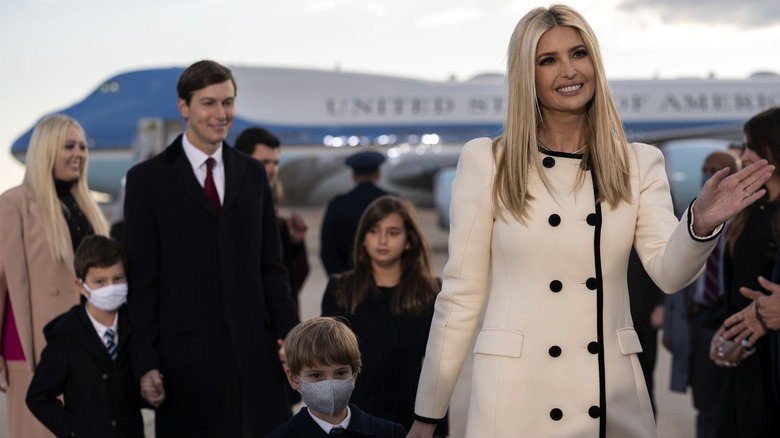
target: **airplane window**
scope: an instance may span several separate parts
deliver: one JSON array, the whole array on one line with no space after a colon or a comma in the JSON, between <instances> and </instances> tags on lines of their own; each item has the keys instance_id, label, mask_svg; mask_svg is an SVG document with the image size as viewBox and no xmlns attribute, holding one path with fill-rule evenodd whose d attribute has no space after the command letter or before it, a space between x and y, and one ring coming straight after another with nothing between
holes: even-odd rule
<instances>
[{"instance_id":1,"label":"airplane window","mask_svg":"<svg viewBox=\"0 0 780 438\"><path fill-rule=\"evenodd\" d=\"M424 134L422 137L422 142L427 145L431 145L440 143L440 136L434 133L432 134Z\"/></svg>"},{"instance_id":2,"label":"airplane window","mask_svg":"<svg viewBox=\"0 0 780 438\"><path fill-rule=\"evenodd\" d=\"M100 86L99 90L103 93L115 93L119 91L119 83L116 81L109 81Z\"/></svg>"}]
</instances>

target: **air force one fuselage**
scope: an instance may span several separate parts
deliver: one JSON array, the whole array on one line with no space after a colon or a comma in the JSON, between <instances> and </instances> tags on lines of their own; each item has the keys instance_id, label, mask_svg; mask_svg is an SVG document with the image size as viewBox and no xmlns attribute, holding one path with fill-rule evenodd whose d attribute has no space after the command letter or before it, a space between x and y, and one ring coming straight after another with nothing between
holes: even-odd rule
<instances>
[{"instance_id":1,"label":"air force one fuselage","mask_svg":"<svg viewBox=\"0 0 780 438\"><path fill-rule=\"evenodd\" d=\"M384 151L389 159L384 163L382 185L422 205L432 205L438 173L455 167L463 143L479 136L495 137L501 133L504 119L506 96L502 74L481 75L470 80L438 82L349 72L257 67L232 67L237 85L236 118L227 142L232 144L239 133L249 126L263 126L278 135L284 144L279 175L285 187L285 203L293 205L322 205L335 194L349 190L349 175L342 158L361 147L372 147ZM70 115L84 125L90 150L89 186L95 190L115 195L119 192L122 177L133 164L162 150L185 126L176 105L176 83L183 67L131 71L108 79L81 102L58 112ZM773 75L742 80L611 80L611 92L630 140L651 142L700 137L740 140L743 123L756 112L780 103L780 77ZM23 161L32 128L13 143L12 154Z\"/></svg>"}]
</instances>

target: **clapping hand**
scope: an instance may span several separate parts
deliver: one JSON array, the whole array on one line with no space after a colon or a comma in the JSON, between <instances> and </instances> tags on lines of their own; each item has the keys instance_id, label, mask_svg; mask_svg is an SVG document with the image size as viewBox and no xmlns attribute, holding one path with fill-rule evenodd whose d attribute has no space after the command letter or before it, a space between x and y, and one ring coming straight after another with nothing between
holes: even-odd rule
<instances>
[{"instance_id":1,"label":"clapping hand","mask_svg":"<svg viewBox=\"0 0 780 438\"><path fill-rule=\"evenodd\" d=\"M725 168L715 173L704 185L693 206L694 228L695 234L699 236L708 236L720 225L763 196L767 192L762 187L770 178L775 169L775 165L769 165L767 160L760 160L729 176L729 169Z\"/></svg>"},{"instance_id":2,"label":"clapping hand","mask_svg":"<svg viewBox=\"0 0 780 438\"><path fill-rule=\"evenodd\" d=\"M724 326L728 329L723 333L723 337L727 340L731 340L737 343L743 343L748 348L753 347L758 339L768 332L762 325L758 319L756 309L756 302L754 301L749 305L724 321Z\"/></svg>"},{"instance_id":3,"label":"clapping hand","mask_svg":"<svg viewBox=\"0 0 780 438\"><path fill-rule=\"evenodd\" d=\"M767 295L761 292L751 290L745 287L739 288L742 295L754 301L756 308L757 317L766 330L780 330L780 285L772 282L759 275L758 279L759 283L763 288L771 293L771 295Z\"/></svg>"}]
</instances>

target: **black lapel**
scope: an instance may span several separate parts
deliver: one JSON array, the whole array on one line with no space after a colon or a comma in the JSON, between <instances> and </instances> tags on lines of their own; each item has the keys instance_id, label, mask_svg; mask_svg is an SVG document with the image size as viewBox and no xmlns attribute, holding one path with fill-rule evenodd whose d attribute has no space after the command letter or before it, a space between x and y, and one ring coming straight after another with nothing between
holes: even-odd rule
<instances>
[{"instance_id":1,"label":"black lapel","mask_svg":"<svg viewBox=\"0 0 780 438\"><path fill-rule=\"evenodd\" d=\"M240 160L237 153L227 143L223 142L222 149L223 162L225 167L225 190L222 211L228 210L237 198L240 187L244 177L245 167L244 162Z\"/></svg>"},{"instance_id":2,"label":"black lapel","mask_svg":"<svg viewBox=\"0 0 780 438\"><path fill-rule=\"evenodd\" d=\"M165 162L169 166L168 173L175 183L189 196L199 205L215 216L218 214L215 207L211 202L203 187L199 184L193 172L192 166L183 150L182 139L182 133L165 151L166 157Z\"/></svg>"},{"instance_id":3,"label":"black lapel","mask_svg":"<svg viewBox=\"0 0 780 438\"><path fill-rule=\"evenodd\" d=\"M99 337L91 321L87 315L86 303L78 308L78 316L79 322L83 329L82 333L79 337L79 342L80 346L93 355L103 361L109 362L110 358L103 342Z\"/></svg>"},{"instance_id":4,"label":"black lapel","mask_svg":"<svg viewBox=\"0 0 780 438\"><path fill-rule=\"evenodd\" d=\"M130 325L127 314L127 309L125 304L123 304L118 311L118 324L119 338L117 347L119 351L123 350L128 344L129 337L132 332L132 328Z\"/></svg>"}]
</instances>

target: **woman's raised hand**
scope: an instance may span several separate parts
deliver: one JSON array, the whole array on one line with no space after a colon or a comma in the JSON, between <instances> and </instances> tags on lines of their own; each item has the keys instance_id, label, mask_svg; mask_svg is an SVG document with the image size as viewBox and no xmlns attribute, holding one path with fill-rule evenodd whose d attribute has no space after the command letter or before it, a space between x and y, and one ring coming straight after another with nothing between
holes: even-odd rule
<instances>
[{"instance_id":1,"label":"woman's raised hand","mask_svg":"<svg viewBox=\"0 0 780 438\"><path fill-rule=\"evenodd\" d=\"M724 168L717 172L705 183L696 200L693 207L694 227L695 234L699 236L707 236L712 233L717 226L724 223L745 208L762 197L767 192L762 187L770 178L775 169L775 165L769 165L767 160L760 160L729 176L729 168Z\"/></svg>"}]
</instances>

